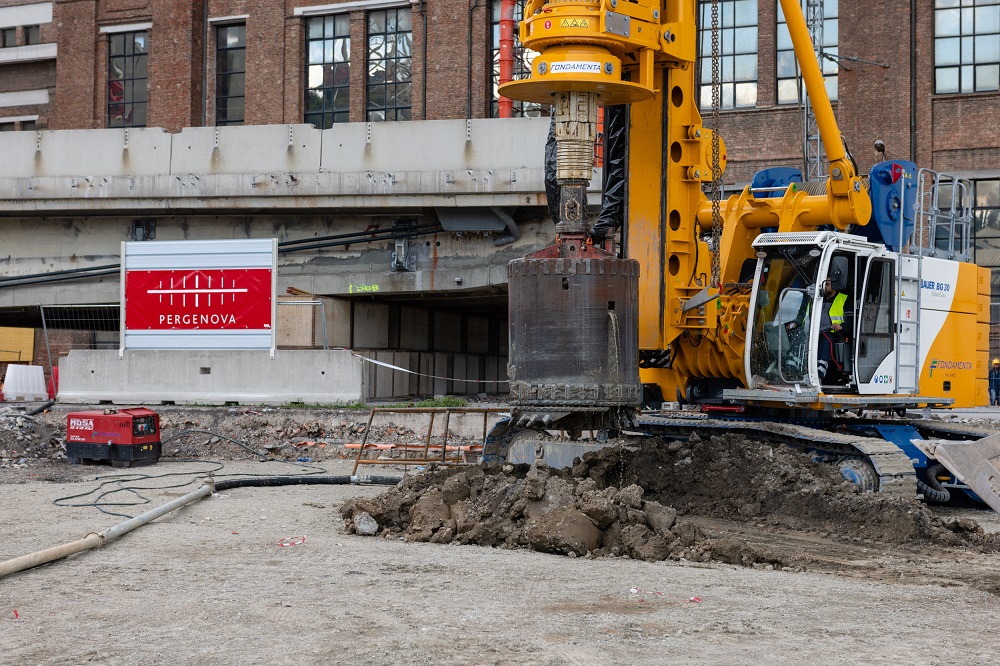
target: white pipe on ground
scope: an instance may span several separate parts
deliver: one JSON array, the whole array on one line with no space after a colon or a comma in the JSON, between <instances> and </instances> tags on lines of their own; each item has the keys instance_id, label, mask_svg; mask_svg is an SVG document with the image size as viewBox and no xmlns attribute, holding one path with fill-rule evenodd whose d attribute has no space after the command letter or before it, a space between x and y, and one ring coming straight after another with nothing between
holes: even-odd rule
<instances>
[{"instance_id":1,"label":"white pipe on ground","mask_svg":"<svg viewBox=\"0 0 1000 666\"><path fill-rule=\"evenodd\" d=\"M214 484L207 482L200 488L170 502L98 533L91 532L82 539L5 561L0 563L0 578L31 568L70 556L74 554L99 547L182 506L210 495L214 492Z\"/></svg>"}]
</instances>

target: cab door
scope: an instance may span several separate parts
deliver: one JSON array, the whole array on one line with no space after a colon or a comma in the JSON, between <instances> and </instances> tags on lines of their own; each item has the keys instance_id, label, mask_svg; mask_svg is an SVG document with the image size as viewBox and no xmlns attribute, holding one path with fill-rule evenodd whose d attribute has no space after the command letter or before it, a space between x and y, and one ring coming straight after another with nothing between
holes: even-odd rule
<instances>
[{"instance_id":1,"label":"cab door","mask_svg":"<svg viewBox=\"0 0 1000 666\"><path fill-rule=\"evenodd\" d=\"M855 368L859 394L893 394L896 388L895 365L895 322L896 316L894 304L895 262L890 258L873 256L867 267L862 289L855 347Z\"/></svg>"}]
</instances>

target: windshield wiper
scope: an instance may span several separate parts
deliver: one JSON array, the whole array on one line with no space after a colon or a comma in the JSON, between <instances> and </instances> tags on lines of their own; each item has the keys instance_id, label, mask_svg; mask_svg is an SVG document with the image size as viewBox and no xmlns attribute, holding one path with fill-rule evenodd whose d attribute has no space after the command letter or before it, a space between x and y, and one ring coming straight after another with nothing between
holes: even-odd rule
<instances>
[{"instance_id":1,"label":"windshield wiper","mask_svg":"<svg viewBox=\"0 0 1000 666\"><path fill-rule=\"evenodd\" d=\"M806 285L811 284L811 277L792 255L785 249L780 249L779 251L784 258L792 265L800 277Z\"/></svg>"}]
</instances>

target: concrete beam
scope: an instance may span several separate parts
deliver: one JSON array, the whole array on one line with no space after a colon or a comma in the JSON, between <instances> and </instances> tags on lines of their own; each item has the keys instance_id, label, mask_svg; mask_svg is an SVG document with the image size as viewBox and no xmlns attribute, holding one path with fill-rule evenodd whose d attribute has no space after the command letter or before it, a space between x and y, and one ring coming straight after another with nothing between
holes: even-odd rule
<instances>
[{"instance_id":1,"label":"concrete beam","mask_svg":"<svg viewBox=\"0 0 1000 666\"><path fill-rule=\"evenodd\" d=\"M544 118L430 121L390 123L349 123L321 131L310 125L273 125L185 129L177 135L155 128L16 132L0 135L0 215L102 214L140 210L146 213L185 211L295 210L394 207L532 206L544 204L544 147L549 121ZM590 203L599 205L601 173L595 168Z\"/></svg>"}]
</instances>

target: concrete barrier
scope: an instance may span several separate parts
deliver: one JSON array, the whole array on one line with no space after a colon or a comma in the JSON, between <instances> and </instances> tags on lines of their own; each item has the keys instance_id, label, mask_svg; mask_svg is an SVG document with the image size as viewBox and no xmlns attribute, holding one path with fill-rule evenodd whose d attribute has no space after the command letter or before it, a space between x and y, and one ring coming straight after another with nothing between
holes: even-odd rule
<instances>
[{"instance_id":1,"label":"concrete barrier","mask_svg":"<svg viewBox=\"0 0 1000 666\"><path fill-rule=\"evenodd\" d=\"M75 350L59 361L60 384L57 399L63 403L161 404L165 403L219 405L230 403L245 404L354 404L365 401L367 394L362 362L346 350L278 350L273 361L267 351L126 351L124 358L119 359L117 351Z\"/></svg>"}]
</instances>

